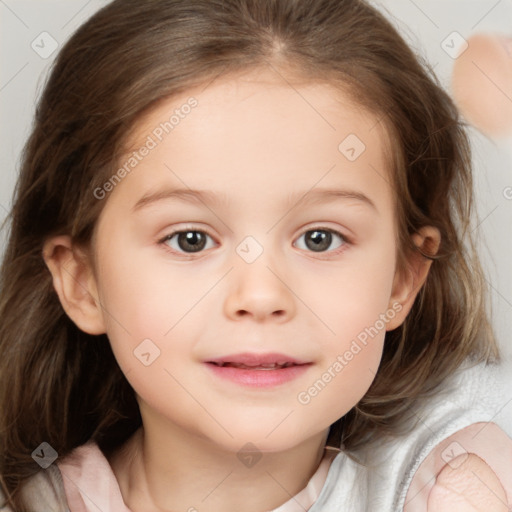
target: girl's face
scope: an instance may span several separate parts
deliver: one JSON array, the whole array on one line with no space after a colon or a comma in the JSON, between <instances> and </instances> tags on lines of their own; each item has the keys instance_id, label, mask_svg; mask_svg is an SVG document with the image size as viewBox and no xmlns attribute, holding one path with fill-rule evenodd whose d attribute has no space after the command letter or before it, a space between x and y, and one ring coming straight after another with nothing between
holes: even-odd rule
<instances>
[{"instance_id":1,"label":"girl's face","mask_svg":"<svg viewBox=\"0 0 512 512\"><path fill-rule=\"evenodd\" d=\"M384 154L385 134L377 118L355 108L342 94L325 85L290 85L274 72L219 81L160 104L138 125L122 170L95 195L107 203L98 222L94 243L96 264L95 291L102 307L99 311L117 361L137 395L144 423L191 434L233 452L250 442L262 451L285 450L325 431L361 399L373 381L379 365L386 331L400 324L406 312L397 301L404 293L395 274L395 231L392 192ZM240 361L236 354L263 356L274 353L267 361L308 363L288 369L219 369L211 360Z\"/></svg>"}]
</instances>

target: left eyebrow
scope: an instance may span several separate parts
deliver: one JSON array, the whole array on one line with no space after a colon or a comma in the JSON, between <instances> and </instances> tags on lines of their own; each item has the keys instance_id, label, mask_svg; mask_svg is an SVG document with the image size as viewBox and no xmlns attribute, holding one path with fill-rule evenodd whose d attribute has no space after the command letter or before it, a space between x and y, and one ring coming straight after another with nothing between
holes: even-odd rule
<instances>
[{"instance_id":1,"label":"left eyebrow","mask_svg":"<svg viewBox=\"0 0 512 512\"><path fill-rule=\"evenodd\" d=\"M325 202L333 202L342 199L355 200L369 207L377 213L379 212L374 202L368 196L361 192L353 190L330 189L324 188L314 188L308 192L304 192L301 194L294 194L289 196L289 202L296 205L305 204L317 204Z\"/></svg>"},{"instance_id":2,"label":"left eyebrow","mask_svg":"<svg viewBox=\"0 0 512 512\"><path fill-rule=\"evenodd\" d=\"M211 191L176 188L170 188L144 194L132 208L132 212L136 212L153 203L164 200L179 200L195 204L201 203L213 206L220 206L228 204L227 197L223 194L218 194ZM295 205L293 206L308 204L317 204L325 202L331 202L342 199L356 200L370 207L378 213L378 210L374 202L367 196L361 192L352 190L324 189L315 188L315 189L299 193L290 194L287 199L287 206Z\"/></svg>"}]
</instances>

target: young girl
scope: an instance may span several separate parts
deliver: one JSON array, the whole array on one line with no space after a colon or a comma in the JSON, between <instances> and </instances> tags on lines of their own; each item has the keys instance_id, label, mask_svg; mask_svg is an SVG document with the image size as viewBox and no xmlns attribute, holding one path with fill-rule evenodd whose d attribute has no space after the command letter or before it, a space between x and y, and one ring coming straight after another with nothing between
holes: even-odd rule
<instances>
[{"instance_id":1,"label":"young girl","mask_svg":"<svg viewBox=\"0 0 512 512\"><path fill-rule=\"evenodd\" d=\"M505 417L508 395L486 309L484 279L472 236L473 209L470 145L452 101L382 15L360 0L114 0L80 28L60 52L37 108L34 128L24 153L1 276L0 327L0 428L2 512L293 511L507 511L512 503L512 426Z\"/></svg>"}]
</instances>

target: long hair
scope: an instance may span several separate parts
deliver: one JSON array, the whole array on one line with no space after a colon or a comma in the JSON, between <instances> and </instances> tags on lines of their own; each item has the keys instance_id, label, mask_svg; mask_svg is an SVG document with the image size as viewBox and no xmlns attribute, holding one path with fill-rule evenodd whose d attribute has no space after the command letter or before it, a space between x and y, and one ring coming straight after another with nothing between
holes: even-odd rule
<instances>
[{"instance_id":1,"label":"long hair","mask_svg":"<svg viewBox=\"0 0 512 512\"><path fill-rule=\"evenodd\" d=\"M357 103L380 117L393 144L391 168L395 196L399 267L414 248L409 236L424 225L433 225L441 231L441 247L434 257L428 278L403 325L386 334L381 366L369 390L356 406L331 427L328 443L344 443L345 449L355 451L370 440L399 430L411 404L432 392L469 357L475 361L500 360L488 318L485 282L470 227L474 215L470 144L456 108L428 65L415 55L389 21L372 6L357 0L115 0L92 16L61 48L37 105L32 132L24 148L10 216L8 241L0 275L0 481L10 506L20 512L27 510L19 491L26 480L40 470L30 454L43 442L49 443L61 458L92 438L106 454L122 444L142 423L134 393L115 360L106 335L92 336L81 331L64 312L41 254L44 241L54 235L69 234L75 244L88 248L105 200L99 201L92 192L106 182L118 168L127 135L141 117L162 100L224 75L269 65L304 78L339 86Z\"/></svg>"}]
</instances>

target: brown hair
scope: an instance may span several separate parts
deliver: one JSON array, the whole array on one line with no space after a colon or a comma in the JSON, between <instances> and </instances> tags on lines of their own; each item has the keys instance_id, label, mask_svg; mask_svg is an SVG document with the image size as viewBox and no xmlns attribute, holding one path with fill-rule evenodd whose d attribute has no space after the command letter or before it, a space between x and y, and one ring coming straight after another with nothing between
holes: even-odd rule
<instances>
[{"instance_id":1,"label":"brown hair","mask_svg":"<svg viewBox=\"0 0 512 512\"><path fill-rule=\"evenodd\" d=\"M89 248L95 225L105 201L98 201L93 193L117 170L126 136L138 120L161 100L208 82L215 77L268 65L304 78L342 86L355 101L380 117L394 146L390 166L396 198L398 265L403 265L408 251L415 250L409 235L428 224L441 231L441 247L434 260L426 282L403 325L387 334L381 366L371 388L355 407L331 427L329 443L342 443L352 451L378 436L398 431L412 403L432 392L469 357L476 361L500 360L486 311L486 287L470 229L473 195L469 141L454 104L441 87L430 67L416 56L385 17L362 0L115 0L83 24L60 51L37 106L33 130L25 146L13 204L8 243L1 271L0 322L0 482L14 511L27 511L19 491L23 482L39 470L30 453L45 440L63 457L92 438L106 454L121 444L142 424L133 391L114 358L106 335L92 336L78 329L62 308L41 254L44 241L53 235L68 234L76 244Z\"/></svg>"}]
</instances>

